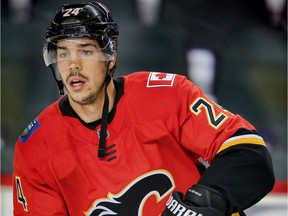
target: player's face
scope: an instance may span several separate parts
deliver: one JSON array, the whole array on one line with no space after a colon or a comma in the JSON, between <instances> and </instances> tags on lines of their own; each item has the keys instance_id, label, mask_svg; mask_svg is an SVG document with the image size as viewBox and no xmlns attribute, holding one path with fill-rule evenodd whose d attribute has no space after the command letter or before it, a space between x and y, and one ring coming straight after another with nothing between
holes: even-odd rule
<instances>
[{"instance_id":1,"label":"player's face","mask_svg":"<svg viewBox=\"0 0 288 216\"><path fill-rule=\"evenodd\" d=\"M76 103L83 105L91 104L95 102L103 92L104 84L104 80L109 69L108 68L108 62L103 60L104 59L103 54L99 49L98 43L94 40L81 38L77 39L65 40L57 42L57 61L59 72L61 76L62 80L70 98ZM109 65L109 68L112 68L113 63Z\"/></svg>"}]
</instances>

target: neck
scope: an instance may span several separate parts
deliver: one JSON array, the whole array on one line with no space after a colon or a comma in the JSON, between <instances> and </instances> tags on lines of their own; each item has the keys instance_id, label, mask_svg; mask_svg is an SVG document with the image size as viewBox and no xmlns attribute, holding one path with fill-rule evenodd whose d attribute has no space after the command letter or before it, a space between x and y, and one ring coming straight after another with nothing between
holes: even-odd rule
<instances>
[{"instance_id":1,"label":"neck","mask_svg":"<svg viewBox=\"0 0 288 216\"><path fill-rule=\"evenodd\" d=\"M102 112L104 101L105 96L104 89L101 94L97 98L94 103L89 104L85 105L81 105L77 103L75 103L68 95L69 102L71 106L73 109L82 120L87 123L93 122L102 118ZM116 92L114 84L112 80L111 80L107 87L107 92L109 100L109 112L111 111L114 105L115 98Z\"/></svg>"}]
</instances>

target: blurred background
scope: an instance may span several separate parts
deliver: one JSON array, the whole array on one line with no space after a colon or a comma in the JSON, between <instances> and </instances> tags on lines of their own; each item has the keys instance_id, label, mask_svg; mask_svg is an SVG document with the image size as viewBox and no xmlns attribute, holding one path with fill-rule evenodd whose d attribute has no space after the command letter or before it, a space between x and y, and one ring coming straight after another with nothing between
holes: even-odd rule
<instances>
[{"instance_id":1,"label":"blurred background","mask_svg":"<svg viewBox=\"0 0 288 216\"><path fill-rule=\"evenodd\" d=\"M273 160L277 182L270 196L254 208L248 210L253 216L264 215L271 213L278 216L287 215L287 75L287 0L216 0L212 1L202 0L101 0L112 12L115 21L120 25L120 35L116 75L122 75L141 70L171 72L185 75L203 89L207 94L221 105L234 113L240 114L254 124L267 143ZM13 163L14 145L18 137L26 127L45 107L59 98L58 90L50 69L45 67L42 56L42 46L45 39L45 33L52 17L60 6L65 3L74 3L79 2L74 0L1 0L1 186L1 215L12 215L11 206L11 175L13 171Z\"/></svg>"}]
</instances>

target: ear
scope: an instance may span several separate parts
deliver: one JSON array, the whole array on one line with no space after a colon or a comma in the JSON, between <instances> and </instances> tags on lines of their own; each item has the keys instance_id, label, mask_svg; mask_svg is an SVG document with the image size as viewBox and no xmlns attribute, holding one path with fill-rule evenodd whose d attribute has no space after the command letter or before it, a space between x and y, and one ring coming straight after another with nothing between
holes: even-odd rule
<instances>
[{"instance_id":1,"label":"ear","mask_svg":"<svg viewBox=\"0 0 288 216\"><path fill-rule=\"evenodd\" d=\"M116 63L117 59L117 54L115 51L114 56L114 58L111 62L110 60L109 69L112 69Z\"/></svg>"}]
</instances>

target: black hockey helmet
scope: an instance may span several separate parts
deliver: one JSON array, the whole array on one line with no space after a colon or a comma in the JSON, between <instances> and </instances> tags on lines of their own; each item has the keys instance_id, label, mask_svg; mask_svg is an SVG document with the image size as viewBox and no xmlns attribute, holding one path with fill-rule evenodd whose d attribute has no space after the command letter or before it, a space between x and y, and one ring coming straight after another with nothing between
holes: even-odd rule
<instances>
[{"instance_id":1,"label":"black hockey helmet","mask_svg":"<svg viewBox=\"0 0 288 216\"><path fill-rule=\"evenodd\" d=\"M75 38L84 38L95 39L98 43L103 54L98 60L103 61L110 61L114 59L114 54L117 50L117 40L119 33L119 29L117 23L115 23L109 10L101 3L94 1L94 2L71 4L65 4L59 8L52 20L50 25L47 29L46 36L46 40L43 49L43 55L46 66L50 66L52 69L60 91L63 95L63 85L61 79L56 71L57 69L57 60L56 45L59 40L67 40ZM110 74L112 75L115 69L115 67L111 69Z\"/></svg>"},{"instance_id":2,"label":"black hockey helmet","mask_svg":"<svg viewBox=\"0 0 288 216\"><path fill-rule=\"evenodd\" d=\"M109 10L103 4L94 1L94 2L74 4L66 4L59 8L51 22L51 26L47 30L46 39L56 36L65 36L74 37L81 34L88 35L96 35L109 38L116 39L119 34L118 29L118 25L114 21Z\"/></svg>"}]
</instances>

